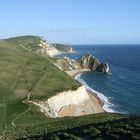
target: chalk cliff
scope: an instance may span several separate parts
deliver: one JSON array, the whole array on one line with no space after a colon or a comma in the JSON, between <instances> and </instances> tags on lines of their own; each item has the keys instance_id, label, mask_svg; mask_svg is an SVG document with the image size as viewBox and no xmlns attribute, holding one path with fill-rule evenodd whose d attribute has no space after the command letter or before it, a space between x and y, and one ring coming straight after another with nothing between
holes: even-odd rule
<instances>
[{"instance_id":1,"label":"chalk cliff","mask_svg":"<svg viewBox=\"0 0 140 140\"><path fill-rule=\"evenodd\" d=\"M45 39L41 37L40 38L40 43L38 44L39 46L39 50L38 48L37 52L44 55L52 56L51 57L55 55L66 53L70 53L74 52L71 46L64 45L60 44L49 44L46 39Z\"/></svg>"},{"instance_id":2,"label":"chalk cliff","mask_svg":"<svg viewBox=\"0 0 140 140\"><path fill-rule=\"evenodd\" d=\"M44 114L50 117L54 118L59 116L59 113L63 107L66 107L71 105L75 105L77 106L77 110L75 114L73 114L73 116L77 116L85 114L91 114L96 112L96 111L95 107L91 101L91 99L85 87L86 86L82 86L77 89L78 90L72 91L65 91L61 93L59 93L55 96L52 97L45 101L39 101L37 102L33 101L32 103L40 107L41 112L46 113ZM86 109L85 111L85 106L82 105L86 102Z\"/></svg>"}]
</instances>

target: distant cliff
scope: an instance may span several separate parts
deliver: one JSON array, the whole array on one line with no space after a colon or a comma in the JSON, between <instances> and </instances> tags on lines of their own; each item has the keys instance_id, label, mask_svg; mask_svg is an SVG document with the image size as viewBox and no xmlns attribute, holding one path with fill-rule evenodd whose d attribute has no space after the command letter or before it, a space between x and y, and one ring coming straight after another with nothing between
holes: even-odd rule
<instances>
[{"instance_id":1,"label":"distant cliff","mask_svg":"<svg viewBox=\"0 0 140 140\"><path fill-rule=\"evenodd\" d=\"M45 39L41 37L40 40L39 46L40 48L36 51L44 55L48 55L52 57L52 56L65 53L70 53L74 52L71 46L67 45L59 44L49 44Z\"/></svg>"},{"instance_id":2,"label":"distant cliff","mask_svg":"<svg viewBox=\"0 0 140 140\"><path fill-rule=\"evenodd\" d=\"M52 57L52 56L64 53L69 53L73 52L73 51L72 47L68 45L58 44L49 44L47 40L44 38L39 36L35 36L30 35L26 36L23 36L15 37L7 39L5 39L14 43L16 42L19 45L25 49L29 51L32 51L40 53L42 55L47 55Z\"/></svg>"}]
</instances>

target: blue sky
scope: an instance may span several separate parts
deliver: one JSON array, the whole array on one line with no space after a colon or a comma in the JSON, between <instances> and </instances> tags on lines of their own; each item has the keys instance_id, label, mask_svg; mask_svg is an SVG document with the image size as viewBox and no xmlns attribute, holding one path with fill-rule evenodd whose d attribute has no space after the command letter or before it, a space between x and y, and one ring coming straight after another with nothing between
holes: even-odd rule
<instances>
[{"instance_id":1,"label":"blue sky","mask_svg":"<svg viewBox=\"0 0 140 140\"><path fill-rule=\"evenodd\" d=\"M44 36L50 42L55 42L73 44L134 44L140 44L140 0L0 0L0 38L5 38L14 36L25 35L29 34L34 35Z\"/></svg>"}]
</instances>

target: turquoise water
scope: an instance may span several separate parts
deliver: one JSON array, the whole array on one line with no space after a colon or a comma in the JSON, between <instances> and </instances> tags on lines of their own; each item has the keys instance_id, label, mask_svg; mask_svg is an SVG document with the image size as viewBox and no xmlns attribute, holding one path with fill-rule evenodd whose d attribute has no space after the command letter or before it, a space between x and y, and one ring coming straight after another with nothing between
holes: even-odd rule
<instances>
[{"instance_id":1,"label":"turquoise water","mask_svg":"<svg viewBox=\"0 0 140 140\"><path fill-rule=\"evenodd\" d=\"M87 72L80 74L76 76L76 79L87 85L87 86L90 90L94 90L98 96L102 99L105 104L104 105L104 109L109 112L118 112L135 114L139 114L140 112L140 45L79 45L72 46L79 52L75 54L69 54L67 55L68 57L76 59L85 54L89 53L93 55L98 58L101 62L108 62L110 67L110 71L109 75L105 75L101 73L95 72Z\"/></svg>"}]
</instances>

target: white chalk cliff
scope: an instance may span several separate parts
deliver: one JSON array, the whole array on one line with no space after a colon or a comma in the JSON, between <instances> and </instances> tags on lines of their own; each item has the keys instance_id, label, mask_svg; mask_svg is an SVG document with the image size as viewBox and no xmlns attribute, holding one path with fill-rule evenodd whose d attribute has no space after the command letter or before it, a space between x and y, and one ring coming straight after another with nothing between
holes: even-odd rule
<instances>
[{"instance_id":1,"label":"white chalk cliff","mask_svg":"<svg viewBox=\"0 0 140 140\"><path fill-rule=\"evenodd\" d=\"M52 45L47 42L47 40L41 37L40 38L40 43L38 44L40 48L36 51L41 54L46 55L53 57L55 55L66 53L72 53L73 51L72 47L71 46L70 50L66 51L62 49L63 50L59 50L56 45Z\"/></svg>"},{"instance_id":2,"label":"white chalk cliff","mask_svg":"<svg viewBox=\"0 0 140 140\"><path fill-rule=\"evenodd\" d=\"M86 114L85 112L84 114L83 111L80 107L81 111L80 113L80 111L76 114L73 116L79 116L79 115L95 113L94 105L90 102L90 96L89 96L85 87L86 86L82 86L80 87L75 91L70 91L72 90L61 92L63 93L58 93L58 94L52 97L45 101L37 101L39 102L32 101L28 101L31 102L36 105L40 107L40 111L44 113L48 116L53 118L58 117L59 113L63 107L66 107L72 105L76 105L78 106L83 104L86 100L88 105L87 110Z\"/></svg>"}]
</instances>

